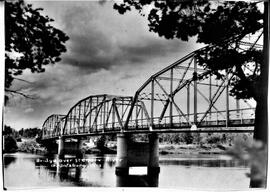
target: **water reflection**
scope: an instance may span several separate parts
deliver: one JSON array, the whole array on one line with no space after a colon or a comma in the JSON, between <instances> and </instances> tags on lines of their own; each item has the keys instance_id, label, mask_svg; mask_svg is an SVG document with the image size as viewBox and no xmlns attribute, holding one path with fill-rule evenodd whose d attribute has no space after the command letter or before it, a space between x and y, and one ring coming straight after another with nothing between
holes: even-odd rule
<instances>
[{"instance_id":1,"label":"water reflection","mask_svg":"<svg viewBox=\"0 0 270 192\"><path fill-rule=\"evenodd\" d=\"M12 156L5 156L4 160L3 158L4 162L4 168L8 168L9 165L15 163L16 162L16 158Z\"/></svg>"},{"instance_id":2,"label":"water reflection","mask_svg":"<svg viewBox=\"0 0 270 192\"><path fill-rule=\"evenodd\" d=\"M223 158L210 156L204 157L162 156L160 158L160 166L161 170L159 175L135 175L115 176L116 155L87 155L82 159L67 157L64 159L60 159L55 156L45 156L20 153L14 154L4 154L4 168L5 186L9 189L13 187L17 188L32 187L71 186L83 186L106 187L189 187L212 188L222 188L239 189L248 188L249 184L249 179L244 175L250 171L247 167L247 162L237 162ZM18 179L14 180L15 174Z\"/></svg>"},{"instance_id":3,"label":"water reflection","mask_svg":"<svg viewBox=\"0 0 270 192\"><path fill-rule=\"evenodd\" d=\"M74 184L76 186L94 186L99 187L102 185L98 185L88 181L83 180L81 176L82 172L82 169L86 169L90 162L86 160L88 159L69 158L61 158L55 157L57 158L46 158L36 159L35 164L36 169L46 169L51 177L55 178L59 178L60 183L61 182L70 182ZM99 163L101 162L99 161L95 161Z\"/></svg>"},{"instance_id":4,"label":"water reflection","mask_svg":"<svg viewBox=\"0 0 270 192\"><path fill-rule=\"evenodd\" d=\"M46 158L36 159L35 164L36 169L44 168L48 170L49 175L54 178L59 178L60 182L68 181L73 183L77 186L85 186L94 185L89 182L85 182L82 177L82 170L87 168L93 164L101 170L104 169L105 163L110 167L113 168L115 164L115 160L109 159L103 155L99 155L94 158L83 159L75 158ZM116 186L119 187L158 187L158 174L153 175L134 175L116 176ZM103 176L103 172L99 172Z\"/></svg>"},{"instance_id":5,"label":"water reflection","mask_svg":"<svg viewBox=\"0 0 270 192\"><path fill-rule=\"evenodd\" d=\"M102 155L98 155L96 158L96 162L95 160L96 165L98 165L102 170L104 168L105 160L104 154L100 154Z\"/></svg>"},{"instance_id":6,"label":"water reflection","mask_svg":"<svg viewBox=\"0 0 270 192\"><path fill-rule=\"evenodd\" d=\"M193 166L206 167L235 167L244 168L248 167L248 161L234 161L230 160L214 159L206 159L208 160L202 159L187 159L177 160L171 159L173 160L168 160L164 159L166 160L161 160L158 162L162 165L177 165L189 167Z\"/></svg>"},{"instance_id":7,"label":"water reflection","mask_svg":"<svg viewBox=\"0 0 270 192\"><path fill-rule=\"evenodd\" d=\"M120 176L116 176L116 186L119 187L158 187L159 175L160 174L156 174L154 175L132 175Z\"/></svg>"}]
</instances>

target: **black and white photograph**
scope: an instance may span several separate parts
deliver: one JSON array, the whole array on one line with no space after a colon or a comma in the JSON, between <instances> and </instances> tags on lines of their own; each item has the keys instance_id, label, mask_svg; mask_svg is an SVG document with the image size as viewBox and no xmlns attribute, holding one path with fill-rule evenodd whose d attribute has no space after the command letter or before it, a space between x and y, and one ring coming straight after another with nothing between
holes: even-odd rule
<instances>
[{"instance_id":1,"label":"black and white photograph","mask_svg":"<svg viewBox=\"0 0 270 192\"><path fill-rule=\"evenodd\" d=\"M129 189L134 188L213 191L248 191L254 189L267 189L268 149L269 23L269 0L238 1L220 0L97 0L5 0L0 2L4 25L2 39L3 49L3 93L1 97L2 111L2 190L72 189Z\"/></svg>"}]
</instances>

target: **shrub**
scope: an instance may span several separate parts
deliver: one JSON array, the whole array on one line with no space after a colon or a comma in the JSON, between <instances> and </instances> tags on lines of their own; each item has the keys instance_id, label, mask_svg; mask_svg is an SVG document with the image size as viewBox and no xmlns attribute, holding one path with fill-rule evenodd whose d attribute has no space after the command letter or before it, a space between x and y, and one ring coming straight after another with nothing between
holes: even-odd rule
<instances>
[{"instance_id":1,"label":"shrub","mask_svg":"<svg viewBox=\"0 0 270 192\"><path fill-rule=\"evenodd\" d=\"M17 143L14 137L10 136L5 136L4 141L4 147L5 151L3 152L16 152L18 148L17 145Z\"/></svg>"}]
</instances>

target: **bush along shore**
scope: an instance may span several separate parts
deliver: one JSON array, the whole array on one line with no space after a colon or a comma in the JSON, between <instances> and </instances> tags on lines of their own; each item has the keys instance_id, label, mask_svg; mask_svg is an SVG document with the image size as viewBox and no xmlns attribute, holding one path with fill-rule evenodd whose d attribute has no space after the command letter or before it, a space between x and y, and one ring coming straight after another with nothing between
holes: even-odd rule
<instances>
[{"instance_id":1,"label":"bush along shore","mask_svg":"<svg viewBox=\"0 0 270 192\"><path fill-rule=\"evenodd\" d=\"M20 152L35 153L47 153L47 152L46 148L42 146L42 145L38 143L33 139L31 140L25 140L21 142L18 142L18 150L16 151Z\"/></svg>"},{"instance_id":2,"label":"bush along shore","mask_svg":"<svg viewBox=\"0 0 270 192\"><path fill-rule=\"evenodd\" d=\"M228 145L218 144L207 144L203 145L193 144L160 144L159 147L159 153L163 155L172 154L225 154L227 150L231 148L232 147Z\"/></svg>"},{"instance_id":3,"label":"bush along shore","mask_svg":"<svg viewBox=\"0 0 270 192\"><path fill-rule=\"evenodd\" d=\"M236 141L241 141L250 142L252 139L252 135L242 134L226 134L204 134L206 135L198 134L179 134L159 134L159 152L161 155L178 154L226 154L233 146ZM35 138L29 139L22 139L18 141L8 137L6 137L5 141L5 149L10 149L3 152L15 152L40 153L48 153L45 147L38 143ZM116 142L116 138L107 138L107 136L98 138L90 145L88 143L84 143L81 151L85 154L116 154L117 149ZM133 139L136 141L147 142L147 135L135 135Z\"/></svg>"}]
</instances>

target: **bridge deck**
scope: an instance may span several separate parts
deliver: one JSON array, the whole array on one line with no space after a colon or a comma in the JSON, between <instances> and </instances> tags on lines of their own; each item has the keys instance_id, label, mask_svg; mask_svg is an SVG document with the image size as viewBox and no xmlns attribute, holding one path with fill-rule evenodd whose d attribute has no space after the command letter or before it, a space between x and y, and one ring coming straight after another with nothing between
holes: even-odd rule
<instances>
[{"instance_id":1,"label":"bridge deck","mask_svg":"<svg viewBox=\"0 0 270 192\"><path fill-rule=\"evenodd\" d=\"M188 133L186 132L195 133L232 133L249 132L253 132L254 128L254 119L247 119L243 120L233 120L226 126L226 120L212 121L207 121L203 122L198 126L196 130L192 129L188 123L184 123L164 124L156 124L152 129L148 125L140 126L131 126L124 130L120 126L108 128L104 129L101 124L100 128L78 127L76 128L78 131L74 129L74 133L63 134L62 136L66 138L71 138L91 136L105 135L121 133L139 134L140 133ZM58 139L59 135L54 135L50 137L44 138L42 140L53 139Z\"/></svg>"}]
</instances>

